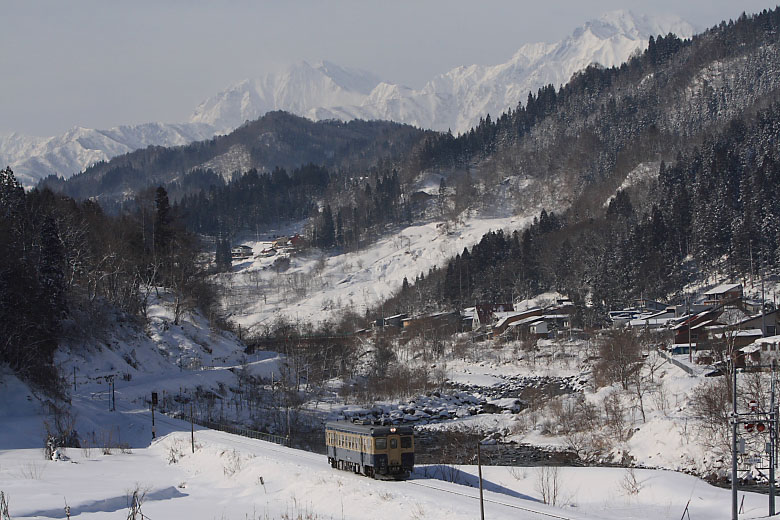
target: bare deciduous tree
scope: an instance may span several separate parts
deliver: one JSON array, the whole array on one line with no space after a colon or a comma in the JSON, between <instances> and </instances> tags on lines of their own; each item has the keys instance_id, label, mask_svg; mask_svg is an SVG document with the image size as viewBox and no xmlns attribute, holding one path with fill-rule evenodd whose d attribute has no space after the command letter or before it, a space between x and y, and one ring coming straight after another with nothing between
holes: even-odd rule
<instances>
[{"instance_id":1,"label":"bare deciduous tree","mask_svg":"<svg viewBox=\"0 0 780 520\"><path fill-rule=\"evenodd\" d=\"M642 363L641 346L637 337L629 330L623 331L612 331L601 343L599 350L599 359L594 368L594 376L597 386L605 386L619 381L624 390L628 390L633 377L640 368Z\"/></svg>"},{"instance_id":2,"label":"bare deciduous tree","mask_svg":"<svg viewBox=\"0 0 780 520\"><path fill-rule=\"evenodd\" d=\"M558 466L542 466L537 468L536 473L536 490L540 493L543 503L554 506L559 504L560 494L562 487L560 472Z\"/></svg>"}]
</instances>

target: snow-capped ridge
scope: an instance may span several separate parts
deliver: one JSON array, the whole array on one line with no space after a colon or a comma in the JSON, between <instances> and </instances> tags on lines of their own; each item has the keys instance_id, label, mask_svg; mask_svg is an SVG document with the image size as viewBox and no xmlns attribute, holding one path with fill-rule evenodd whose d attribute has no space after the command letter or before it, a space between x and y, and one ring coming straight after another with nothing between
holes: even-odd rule
<instances>
[{"instance_id":1,"label":"snow-capped ridge","mask_svg":"<svg viewBox=\"0 0 780 520\"><path fill-rule=\"evenodd\" d=\"M276 74L267 74L255 82L260 101L254 107L237 108L235 99L222 93L201 105L211 107L209 111L197 110L192 120L223 127L241 124L247 115L258 116L264 111L275 109L285 110L314 119L387 119L442 131L449 129L461 133L469 130L487 113L497 115L525 100L529 91L535 91L545 84L562 85L576 72L595 62L607 67L620 64L629 58L636 50L645 48L650 36L674 32L683 38L693 35L693 26L674 16L650 17L636 15L626 10L617 10L585 23L566 38L556 43L533 43L523 45L507 62L495 65L472 64L460 66L434 77L418 90L389 82L382 82L372 74L323 62L313 65L302 62Z\"/></svg>"},{"instance_id":2,"label":"snow-capped ridge","mask_svg":"<svg viewBox=\"0 0 780 520\"><path fill-rule=\"evenodd\" d=\"M150 145L173 146L209 138L216 134L226 133L273 110L282 110L315 120L341 119L389 120L441 131L466 132L488 113L495 117L525 101L529 94L548 84L559 86L569 81L573 74L594 63L607 67L622 63L638 50L646 47L650 37L672 32L685 39L693 35L693 26L675 16L639 16L625 10L611 11L578 27L571 35L557 43L529 43L520 47L508 61L494 65L473 64L457 67L433 77L419 90L380 79L373 73L324 61L312 65L305 61L291 65L279 72L265 74L259 78L241 80L199 104L187 122L179 124L151 123L100 130L75 127L62 135L48 138L13 134L0 136L0 162L11 165L24 186L32 186L40 179L52 174L68 177L97 162Z\"/></svg>"},{"instance_id":3,"label":"snow-capped ridge","mask_svg":"<svg viewBox=\"0 0 780 520\"><path fill-rule=\"evenodd\" d=\"M285 110L304 116L313 109L359 104L368 96L380 80L369 72L346 68L324 61L311 66L306 60L289 66L279 73L268 73L257 79L245 79L201 103L190 118L190 122L208 124L224 131L232 130L247 120L253 120L272 110Z\"/></svg>"}]
</instances>

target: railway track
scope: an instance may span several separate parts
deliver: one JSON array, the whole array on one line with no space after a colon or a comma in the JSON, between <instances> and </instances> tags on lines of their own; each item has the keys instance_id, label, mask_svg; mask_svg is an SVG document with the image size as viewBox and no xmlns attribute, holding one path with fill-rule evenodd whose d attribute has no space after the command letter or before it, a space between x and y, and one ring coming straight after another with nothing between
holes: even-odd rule
<instances>
[{"instance_id":1,"label":"railway track","mask_svg":"<svg viewBox=\"0 0 780 520\"><path fill-rule=\"evenodd\" d=\"M228 442L232 445L242 446L254 451L261 447L263 451L289 455L293 450L296 458L317 463L326 466L325 456L305 451L282 446L266 441L259 445L258 440L236 434L208 428L201 425L196 432L196 437L205 438L213 442ZM531 507L514 504L492 498L483 498L484 503L512 509L533 515L539 518L546 518L558 520L579 520L579 517L572 517L552 512L543 511ZM411 486L428 489L436 492L459 496L479 502L479 496L463 491L442 488L417 479L413 475L412 479L394 483L393 486ZM155 423L171 427L173 431L187 430L189 426L187 422L159 414L156 418ZM343 476L373 482L365 477L347 472L343 472ZM133 413L138 411L121 403L118 407L121 411ZM145 414L139 417L150 422L150 417ZM229 439L225 439L225 435L230 435Z\"/></svg>"}]
</instances>

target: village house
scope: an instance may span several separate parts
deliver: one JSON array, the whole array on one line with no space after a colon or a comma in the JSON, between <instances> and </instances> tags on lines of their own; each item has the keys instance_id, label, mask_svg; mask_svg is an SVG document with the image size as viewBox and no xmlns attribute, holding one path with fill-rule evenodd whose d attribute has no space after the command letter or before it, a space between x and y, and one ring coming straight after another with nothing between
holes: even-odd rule
<instances>
[{"instance_id":1,"label":"village house","mask_svg":"<svg viewBox=\"0 0 780 520\"><path fill-rule=\"evenodd\" d=\"M461 310L462 322L462 330L467 331L474 330L474 323L476 311L476 307L469 307Z\"/></svg>"},{"instance_id":2,"label":"village house","mask_svg":"<svg viewBox=\"0 0 780 520\"><path fill-rule=\"evenodd\" d=\"M623 309L609 312L609 320L613 327L620 328L627 326L637 327L631 324L632 321L649 317L659 313L668 311L669 308L667 304L645 298L635 299L633 306Z\"/></svg>"},{"instance_id":3,"label":"village house","mask_svg":"<svg viewBox=\"0 0 780 520\"><path fill-rule=\"evenodd\" d=\"M522 321L528 318L541 316L544 312L544 310L538 307L535 307L521 311L498 312L494 313L495 322L491 324L492 335L497 336L501 334L513 323Z\"/></svg>"},{"instance_id":4,"label":"village house","mask_svg":"<svg viewBox=\"0 0 780 520\"><path fill-rule=\"evenodd\" d=\"M546 339L550 337L550 330L546 321L538 316L532 316L522 320L511 322L503 334L508 335L516 339L524 339L528 338L537 339Z\"/></svg>"},{"instance_id":5,"label":"village house","mask_svg":"<svg viewBox=\"0 0 780 520\"><path fill-rule=\"evenodd\" d=\"M459 312L455 311L451 312L439 312L421 316L401 319L404 332L413 334L417 333L424 334L431 334L440 335L449 334L461 331L461 316Z\"/></svg>"},{"instance_id":6,"label":"village house","mask_svg":"<svg viewBox=\"0 0 780 520\"><path fill-rule=\"evenodd\" d=\"M373 325L378 328L390 327L403 328L403 320L409 316L406 314L398 314L396 315L382 318L378 318Z\"/></svg>"},{"instance_id":7,"label":"village house","mask_svg":"<svg viewBox=\"0 0 780 520\"><path fill-rule=\"evenodd\" d=\"M738 323L738 328L742 329L757 328L762 330L764 336L776 336L778 329L778 309L762 313L761 310L751 316L746 318Z\"/></svg>"},{"instance_id":8,"label":"village house","mask_svg":"<svg viewBox=\"0 0 780 520\"><path fill-rule=\"evenodd\" d=\"M703 294L704 298L704 303L710 305L723 305L736 304L736 302L741 301L743 296L743 289L741 284L721 284L709 290Z\"/></svg>"},{"instance_id":9,"label":"village house","mask_svg":"<svg viewBox=\"0 0 780 520\"><path fill-rule=\"evenodd\" d=\"M274 239L272 243L272 247L275 249L286 247L290 244L290 240L289 238L285 236L281 236Z\"/></svg>"},{"instance_id":10,"label":"village house","mask_svg":"<svg viewBox=\"0 0 780 520\"><path fill-rule=\"evenodd\" d=\"M675 307L669 307L664 310L650 313L641 314L634 318L628 321L627 326L633 329L652 330L658 330L665 329L671 325L676 319Z\"/></svg>"},{"instance_id":11,"label":"village house","mask_svg":"<svg viewBox=\"0 0 780 520\"><path fill-rule=\"evenodd\" d=\"M498 321L492 330L492 336L507 335L519 338L535 337L539 339L549 338L563 331L571 331L571 314L564 312L573 310L573 306L563 308L555 307L544 310L536 308L528 309L527 313L518 319L517 312Z\"/></svg>"},{"instance_id":12,"label":"village house","mask_svg":"<svg viewBox=\"0 0 780 520\"><path fill-rule=\"evenodd\" d=\"M472 330L476 330L485 329L493 325L496 320L495 313L501 313L514 311L514 306L510 303L505 303L503 304L477 304L473 315Z\"/></svg>"},{"instance_id":13,"label":"village house","mask_svg":"<svg viewBox=\"0 0 780 520\"><path fill-rule=\"evenodd\" d=\"M778 309L767 312L751 313L749 309L754 308L743 305L742 301L732 295L736 294L735 284L721 286L709 292L708 301L720 301L724 304L710 305L709 309L685 317L674 327L675 337L672 352L678 354L696 351L698 363L709 363L723 357L723 352L735 349L740 352L737 362L739 366L753 357L759 356L753 346L755 342L767 337L773 337L777 331ZM730 290L732 296L725 296ZM759 304L758 309L764 309Z\"/></svg>"},{"instance_id":14,"label":"village house","mask_svg":"<svg viewBox=\"0 0 780 520\"><path fill-rule=\"evenodd\" d=\"M780 360L780 336L775 335L758 339L739 350L744 354L743 365L747 367L763 365L763 366L777 364Z\"/></svg>"},{"instance_id":15,"label":"village house","mask_svg":"<svg viewBox=\"0 0 780 520\"><path fill-rule=\"evenodd\" d=\"M246 245L239 245L232 248L231 251L231 258L234 260L240 260L250 258L253 256L253 252L252 248Z\"/></svg>"}]
</instances>

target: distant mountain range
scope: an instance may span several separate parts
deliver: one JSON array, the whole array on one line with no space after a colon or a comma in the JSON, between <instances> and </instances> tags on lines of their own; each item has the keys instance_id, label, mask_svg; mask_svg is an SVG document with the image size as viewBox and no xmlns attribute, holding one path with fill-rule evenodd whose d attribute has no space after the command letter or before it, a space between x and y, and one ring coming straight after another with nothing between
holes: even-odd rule
<instances>
[{"instance_id":1,"label":"distant mountain range","mask_svg":"<svg viewBox=\"0 0 780 520\"><path fill-rule=\"evenodd\" d=\"M97 162L150 145L176 146L226 133L273 110L283 110L315 120L336 119L389 120L441 131L466 132L488 114L495 116L525 101L529 92L548 84L565 84L574 73L595 62L607 67L623 63L633 53L645 48L650 36L672 33L684 38L691 37L695 29L681 18L637 16L626 11L616 11L586 23L560 42L523 45L507 63L492 66L478 65L462 66L435 77L419 90L382 81L373 74L324 62L314 65L304 62L291 66L282 72L239 82L200 104L188 122L176 124L151 123L100 130L76 128L60 136L45 138L13 134L0 136L0 163L11 165L20 181L28 187L47 175L70 176Z\"/></svg>"}]
</instances>

